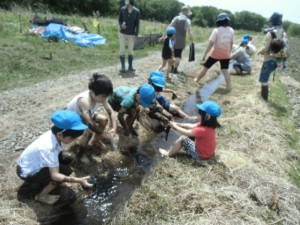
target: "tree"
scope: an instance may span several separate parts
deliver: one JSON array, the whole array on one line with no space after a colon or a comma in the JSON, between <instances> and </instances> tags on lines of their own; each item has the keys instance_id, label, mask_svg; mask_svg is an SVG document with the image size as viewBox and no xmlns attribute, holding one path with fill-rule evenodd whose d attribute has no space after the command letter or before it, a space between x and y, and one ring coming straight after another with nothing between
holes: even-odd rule
<instances>
[{"instance_id":1,"label":"tree","mask_svg":"<svg viewBox=\"0 0 300 225\"><path fill-rule=\"evenodd\" d=\"M252 13L247 11L243 11L241 12L237 12L235 15L235 28L238 29L242 29L256 31L261 31L266 21L266 19L260 15L255 13Z\"/></svg>"}]
</instances>

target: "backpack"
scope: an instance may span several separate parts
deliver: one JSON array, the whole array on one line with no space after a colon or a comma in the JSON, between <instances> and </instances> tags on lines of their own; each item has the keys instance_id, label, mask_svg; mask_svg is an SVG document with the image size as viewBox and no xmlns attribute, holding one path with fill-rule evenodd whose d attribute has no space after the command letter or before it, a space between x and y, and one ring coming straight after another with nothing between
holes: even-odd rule
<instances>
[{"instance_id":1,"label":"backpack","mask_svg":"<svg viewBox=\"0 0 300 225\"><path fill-rule=\"evenodd\" d=\"M285 31L283 31L280 37L277 37L276 32L273 30L271 30L270 33L272 37L272 40L270 44L270 51L276 56L276 60L277 64L282 64L285 69L286 67L286 62L290 54L289 49L289 42Z\"/></svg>"},{"instance_id":2,"label":"backpack","mask_svg":"<svg viewBox=\"0 0 300 225\"><path fill-rule=\"evenodd\" d=\"M287 66L287 60L290 54L289 49L289 42L285 31L283 31L280 37L277 37L276 33L274 30L270 30L272 31L269 31L272 37L272 40L270 44L270 48L269 50L274 54L276 58L277 68L274 72L273 77L273 82L275 79L275 71L279 72L278 73L278 74L282 74L282 73Z\"/></svg>"}]
</instances>

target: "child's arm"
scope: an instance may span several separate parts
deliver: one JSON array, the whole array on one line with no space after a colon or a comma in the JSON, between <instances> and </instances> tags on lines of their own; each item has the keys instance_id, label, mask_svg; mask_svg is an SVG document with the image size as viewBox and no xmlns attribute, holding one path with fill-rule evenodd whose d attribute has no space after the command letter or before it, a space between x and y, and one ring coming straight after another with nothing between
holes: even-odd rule
<instances>
[{"instance_id":1,"label":"child's arm","mask_svg":"<svg viewBox=\"0 0 300 225\"><path fill-rule=\"evenodd\" d=\"M197 123L192 123L194 124L190 123L176 123L177 126L187 129L192 129L197 127Z\"/></svg>"},{"instance_id":2,"label":"child's arm","mask_svg":"<svg viewBox=\"0 0 300 225\"><path fill-rule=\"evenodd\" d=\"M130 131L129 125L127 123L124 118L124 116L127 110L126 108L122 106L118 113L118 116L117 116L119 120L120 124L121 124L125 131L125 135L128 136L129 136L131 132Z\"/></svg>"},{"instance_id":3,"label":"child's arm","mask_svg":"<svg viewBox=\"0 0 300 225\"><path fill-rule=\"evenodd\" d=\"M78 183L84 186L85 187L89 188L93 187L93 184L90 184L87 180L91 177L89 176L81 177L81 178L66 176L63 174L59 173L59 167L52 167L50 168L49 169L50 175L53 181L61 182Z\"/></svg>"},{"instance_id":4,"label":"child's arm","mask_svg":"<svg viewBox=\"0 0 300 225\"><path fill-rule=\"evenodd\" d=\"M117 123L117 119L116 115L113 110L109 103L106 101L102 104L108 114L112 127L112 130L109 131L109 132L113 137L116 133Z\"/></svg>"},{"instance_id":5,"label":"child's arm","mask_svg":"<svg viewBox=\"0 0 300 225\"><path fill-rule=\"evenodd\" d=\"M82 113L82 116L84 121L89 128L90 129L94 132L98 134L100 134L102 133L102 129L98 126L97 125L94 121L92 116L90 108L90 104L88 100L89 99L81 98L77 101L77 104L79 108Z\"/></svg>"},{"instance_id":6,"label":"child's arm","mask_svg":"<svg viewBox=\"0 0 300 225\"><path fill-rule=\"evenodd\" d=\"M170 121L170 123L169 123L171 127L177 131L181 134L188 136L192 136L192 137L194 136L192 132L192 129L186 129L178 125L174 122Z\"/></svg>"}]
</instances>

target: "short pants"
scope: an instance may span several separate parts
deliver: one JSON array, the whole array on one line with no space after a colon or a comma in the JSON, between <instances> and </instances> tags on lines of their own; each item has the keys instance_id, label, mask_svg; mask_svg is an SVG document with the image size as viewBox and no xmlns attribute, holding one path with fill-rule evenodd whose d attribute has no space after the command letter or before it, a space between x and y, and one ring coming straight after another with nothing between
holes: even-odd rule
<instances>
[{"instance_id":1,"label":"short pants","mask_svg":"<svg viewBox=\"0 0 300 225\"><path fill-rule=\"evenodd\" d=\"M209 69L212 66L218 61L220 62L221 68L222 69L228 69L229 67L229 63L230 59L215 59L211 57L209 57L204 64L205 67Z\"/></svg>"},{"instance_id":2,"label":"short pants","mask_svg":"<svg viewBox=\"0 0 300 225\"><path fill-rule=\"evenodd\" d=\"M182 53L183 49L174 49L174 52L175 58L182 58Z\"/></svg>"},{"instance_id":3,"label":"short pants","mask_svg":"<svg viewBox=\"0 0 300 225\"><path fill-rule=\"evenodd\" d=\"M201 160L199 156L196 148L195 143L194 141L187 137L185 138L181 141L181 144L189 155L190 155L196 160Z\"/></svg>"}]
</instances>

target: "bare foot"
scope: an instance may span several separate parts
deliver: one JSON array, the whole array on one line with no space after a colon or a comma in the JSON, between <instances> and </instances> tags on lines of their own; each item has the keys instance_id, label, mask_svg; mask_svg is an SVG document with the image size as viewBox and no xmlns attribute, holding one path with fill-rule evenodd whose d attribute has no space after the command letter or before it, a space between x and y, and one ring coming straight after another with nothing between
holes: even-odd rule
<instances>
[{"instance_id":1,"label":"bare foot","mask_svg":"<svg viewBox=\"0 0 300 225\"><path fill-rule=\"evenodd\" d=\"M59 200L60 196L58 195L47 195L43 196L37 195L35 196L35 200L40 202L43 203L52 205L56 203Z\"/></svg>"},{"instance_id":2,"label":"bare foot","mask_svg":"<svg viewBox=\"0 0 300 225\"><path fill-rule=\"evenodd\" d=\"M160 148L159 147L159 152L160 152L162 156L169 156L168 153L168 151L164 149Z\"/></svg>"},{"instance_id":3,"label":"bare foot","mask_svg":"<svg viewBox=\"0 0 300 225\"><path fill-rule=\"evenodd\" d=\"M86 165L90 164L90 161L86 154L84 154L80 157L80 161L84 164Z\"/></svg>"}]
</instances>

